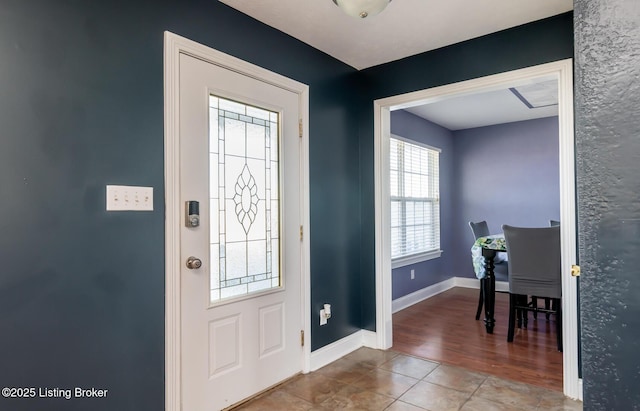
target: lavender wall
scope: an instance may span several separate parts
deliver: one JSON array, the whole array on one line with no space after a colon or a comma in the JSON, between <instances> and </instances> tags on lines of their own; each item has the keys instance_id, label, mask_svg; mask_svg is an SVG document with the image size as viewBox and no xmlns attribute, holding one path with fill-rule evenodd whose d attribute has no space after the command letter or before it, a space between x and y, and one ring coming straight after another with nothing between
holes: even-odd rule
<instances>
[{"instance_id":1,"label":"lavender wall","mask_svg":"<svg viewBox=\"0 0 640 411\"><path fill-rule=\"evenodd\" d=\"M455 167L453 199L455 217L452 223L453 236L451 253L453 264L452 270L456 276L474 277L471 261L468 257L473 238L467 222L486 220L492 233L501 231L502 224L531 227L548 225L550 219L559 219L559 174L558 117L546 118L457 131L453 132Z\"/></svg>"},{"instance_id":2,"label":"lavender wall","mask_svg":"<svg viewBox=\"0 0 640 411\"><path fill-rule=\"evenodd\" d=\"M454 276L474 277L469 254L472 237L467 221L487 220L491 232L500 232L502 223L520 226L547 226L550 219L559 220L559 177L558 118L553 117L457 131L452 131L400 109L391 113L391 133L442 149L440 159L441 221L441 248L445 252L438 258L392 270L392 298L396 299ZM497 173L488 168L489 164L499 166L501 171ZM415 269L415 280L410 279L410 269ZM487 175L489 179L483 182L482 175Z\"/></svg>"},{"instance_id":3,"label":"lavender wall","mask_svg":"<svg viewBox=\"0 0 640 411\"><path fill-rule=\"evenodd\" d=\"M444 280L453 276L451 265L453 261L452 248L452 237L453 203L452 199L454 156L452 133L447 129L400 109L391 113L391 133L406 138L417 141L442 150L440 157L441 235L441 248L444 252L441 257L415 264L402 267L392 270L392 299L395 299ZM415 269L415 279L411 281L410 274L410 269Z\"/></svg>"}]
</instances>

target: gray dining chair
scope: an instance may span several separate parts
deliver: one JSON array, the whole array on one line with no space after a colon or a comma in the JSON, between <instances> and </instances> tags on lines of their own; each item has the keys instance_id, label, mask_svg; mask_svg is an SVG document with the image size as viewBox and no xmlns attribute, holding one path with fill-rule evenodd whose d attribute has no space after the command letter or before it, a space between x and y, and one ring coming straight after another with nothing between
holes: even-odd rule
<instances>
[{"instance_id":1,"label":"gray dining chair","mask_svg":"<svg viewBox=\"0 0 640 411\"><path fill-rule=\"evenodd\" d=\"M551 219L550 221L549 219L549 226L553 227L556 226L560 226L560 221ZM545 309L549 310L550 309L550 305L551 303L549 298L545 298ZM537 299L534 295L534 297L532 297L532 303L533 305L537 305ZM546 319L549 320L550 318L550 314L546 312ZM537 319L537 314L538 313L534 312L534 319Z\"/></svg>"},{"instance_id":2,"label":"gray dining chair","mask_svg":"<svg viewBox=\"0 0 640 411\"><path fill-rule=\"evenodd\" d=\"M525 313L529 311L549 313L556 316L557 349L562 352L561 265L560 226L537 228L525 228L503 225L502 227L505 237L509 263L509 289L510 295L508 332L507 341L512 343L514 338L516 317L519 311ZM539 298L550 298L552 303L550 309L544 308L528 303L528 296L535 296Z\"/></svg>"},{"instance_id":3,"label":"gray dining chair","mask_svg":"<svg viewBox=\"0 0 640 411\"><path fill-rule=\"evenodd\" d=\"M490 235L487 222L485 221L481 221L477 222L469 222L469 225L471 229L475 239L477 240L478 238Z\"/></svg>"},{"instance_id":4,"label":"gray dining chair","mask_svg":"<svg viewBox=\"0 0 640 411\"><path fill-rule=\"evenodd\" d=\"M474 237L474 240L490 235L489 229L486 221L481 221L477 222L468 222ZM508 264L504 261L494 261L494 274L497 281L506 281L508 277ZM475 319L479 321L484 302L484 281L480 280L480 290L477 310Z\"/></svg>"}]
</instances>

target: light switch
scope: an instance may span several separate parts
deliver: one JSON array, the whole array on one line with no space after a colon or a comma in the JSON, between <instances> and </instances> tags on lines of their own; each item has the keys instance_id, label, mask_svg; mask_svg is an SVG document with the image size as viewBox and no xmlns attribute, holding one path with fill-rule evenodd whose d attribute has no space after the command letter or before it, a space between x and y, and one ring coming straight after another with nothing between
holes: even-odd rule
<instances>
[{"instance_id":1,"label":"light switch","mask_svg":"<svg viewBox=\"0 0 640 411\"><path fill-rule=\"evenodd\" d=\"M112 185L106 185L106 211L153 211L153 187L130 186Z\"/></svg>"}]
</instances>

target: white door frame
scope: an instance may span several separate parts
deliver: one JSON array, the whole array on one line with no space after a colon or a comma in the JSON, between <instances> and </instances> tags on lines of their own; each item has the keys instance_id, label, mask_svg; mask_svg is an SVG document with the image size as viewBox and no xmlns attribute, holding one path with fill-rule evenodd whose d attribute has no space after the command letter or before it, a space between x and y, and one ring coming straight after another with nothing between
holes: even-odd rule
<instances>
[{"instance_id":1,"label":"white door frame","mask_svg":"<svg viewBox=\"0 0 640 411\"><path fill-rule=\"evenodd\" d=\"M302 174L302 183L300 198L302 222L305 231L301 254L301 273L302 313L304 336L304 346L301 360L301 370L308 373L310 365L310 303L309 188L309 147L308 143L309 93L308 86L169 32L164 33L164 88L165 216L165 402L165 409L169 411L180 411L182 399L181 378L181 303L180 270L182 263L180 253L180 228L184 221L184 206L180 204L179 189L180 174L179 163L180 154L179 137L179 55L183 53L213 64L291 91L299 95L302 125L300 169Z\"/></svg>"},{"instance_id":2,"label":"white door frame","mask_svg":"<svg viewBox=\"0 0 640 411\"><path fill-rule=\"evenodd\" d=\"M559 61L404 94L381 99L374 101L374 153L375 187L376 323L378 348L385 349L392 347L392 317L390 240L390 197L388 184L382 183L389 181L389 161L386 155L389 150L390 122L390 111L437 101L454 96L501 89L535 77L554 76L558 81L559 119L560 205L562 266L563 318L564 349L563 354L563 391L567 397L582 399L582 385L578 375L577 308L576 278L571 276L571 265L577 262L576 249L575 160L574 146L575 142L573 123L573 71L572 58Z\"/></svg>"}]
</instances>

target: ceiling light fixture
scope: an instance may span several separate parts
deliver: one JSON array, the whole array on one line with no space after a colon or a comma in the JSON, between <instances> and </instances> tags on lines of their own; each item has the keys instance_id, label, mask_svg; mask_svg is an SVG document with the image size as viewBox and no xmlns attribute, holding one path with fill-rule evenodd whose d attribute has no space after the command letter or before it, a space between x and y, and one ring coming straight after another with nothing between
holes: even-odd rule
<instances>
[{"instance_id":1,"label":"ceiling light fixture","mask_svg":"<svg viewBox=\"0 0 640 411\"><path fill-rule=\"evenodd\" d=\"M373 16L381 12L389 4L391 0L333 0L333 2L343 10L348 16L364 18L369 16Z\"/></svg>"}]
</instances>

